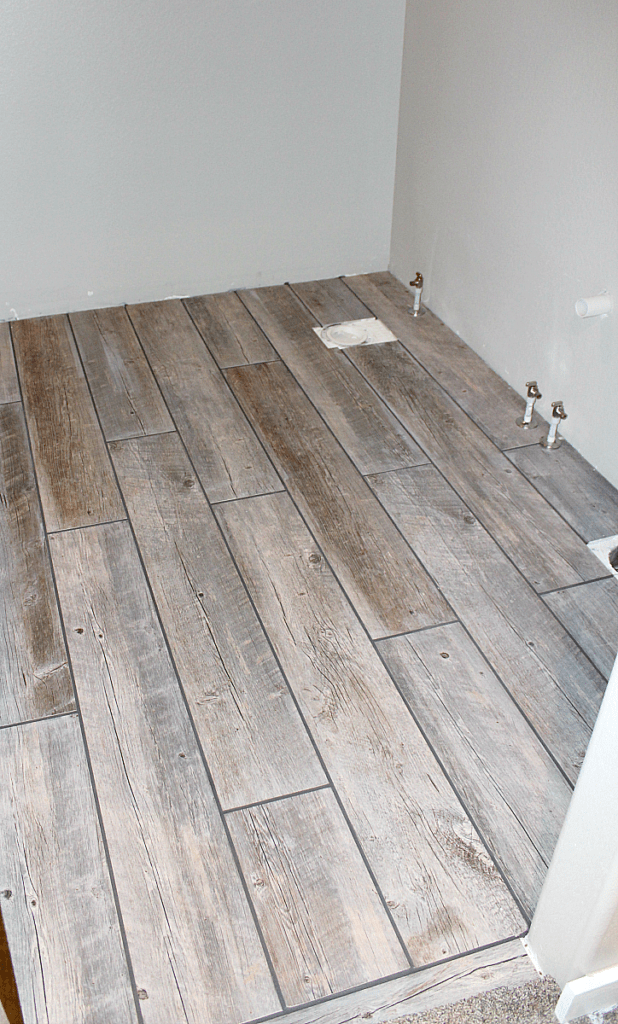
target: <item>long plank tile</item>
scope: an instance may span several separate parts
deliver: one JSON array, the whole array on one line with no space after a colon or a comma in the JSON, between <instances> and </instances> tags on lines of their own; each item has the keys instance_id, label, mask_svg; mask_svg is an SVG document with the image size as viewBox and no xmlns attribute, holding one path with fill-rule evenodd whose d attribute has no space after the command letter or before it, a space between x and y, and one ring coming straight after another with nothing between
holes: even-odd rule
<instances>
[{"instance_id":1,"label":"long plank tile","mask_svg":"<svg viewBox=\"0 0 618 1024\"><path fill-rule=\"evenodd\" d=\"M51 547L89 752L138 991L144 992L140 1006L145 1021L158 1024L180 1021L196 1024L229 1024L278 1010L280 1006L188 716L145 583L127 523L121 523L54 535Z\"/></svg>"},{"instance_id":2,"label":"long plank tile","mask_svg":"<svg viewBox=\"0 0 618 1024\"><path fill-rule=\"evenodd\" d=\"M362 319L372 316L371 312L340 278L294 283L289 286L319 322L324 325L350 320Z\"/></svg>"},{"instance_id":3,"label":"long plank tile","mask_svg":"<svg viewBox=\"0 0 618 1024\"><path fill-rule=\"evenodd\" d=\"M548 590L599 577L599 562L583 542L536 490L414 359L397 344L350 348L346 353L401 419L404 424L480 520L537 590Z\"/></svg>"},{"instance_id":4,"label":"long plank tile","mask_svg":"<svg viewBox=\"0 0 618 1024\"><path fill-rule=\"evenodd\" d=\"M609 678L618 650L618 581L613 577L606 580L602 580L544 595L544 600L583 649L602 675Z\"/></svg>"},{"instance_id":5,"label":"long plank tile","mask_svg":"<svg viewBox=\"0 0 618 1024\"><path fill-rule=\"evenodd\" d=\"M421 318L412 318L408 312L412 302L411 293L388 272L344 278L345 283L372 311L374 315L384 320L397 335L408 350L440 383L451 396L500 448L507 448L530 444L532 433L517 426L515 421L523 415L525 401L486 362L429 310ZM542 436L544 423L533 433Z\"/></svg>"},{"instance_id":6,"label":"long plank tile","mask_svg":"<svg viewBox=\"0 0 618 1024\"><path fill-rule=\"evenodd\" d=\"M108 441L137 435L173 430L174 426L124 307L117 307L73 313L69 316L105 436Z\"/></svg>"},{"instance_id":7,"label":"long plank tile","mask_svg":"<svg viewBox=\"0 0 618 1024\"><path fill-rule=\"evenodd\" d=\"M228 292L190 298L185 301L185 305L219 367L223 368L235 365L243 365L276 359L277 355L264 334L252 318L236 293Z\"/></svg>"},{"instance_id":8,"label":"long plank tile","mask_svg":"<svg viewBox=\"0 0 618 1024\"><path fill-rule=\"evenodd\" d=\"M575 781L604 690L604 680L545 606L433 466L370 477L371 485L438 583L458 615L491 664L571 780Z\"/></svg>"},{"instance_id":9,"label":"long plank tile","mask_svg":"<svg viewBox=\"0 0 618 1024\"><path fill-rule=\"evenodd\" d=\"M5 403L17 402L21 400L11 342L9 323L0 323L0 404Z\"/></svg>"},{"instance_id":10,"label":"long plank tile","mask_svg":"<svg viewBox=\"0 0 618 1024\"><path fill-rule=\"evenodd\" d=\"M128 310L178 429L186 444L203 486L210 501L220 501L279 489L281 485L274 470L232 395L216 364L180 301L172 300L131 306Z\"/></svg>"},{"instance_id":11,"label":"long plank tile","mask_svg":"<svg viewBox=\"0 0 618 1024\"><path fill-rule=\"evenodd\" d=\"M0 590L1 594L0 665L0 725L6 725L68 711L74 709L74 699L47 550L22 409L17 403L0 406Z\"/></svg>"},{"instance_id":12,"label":"long plank tile","mask_svg":"<svg viewBox=\"0 0 618 1024\"><path fill-rule=\"evenodd\" d=\"M537 445L506 452L507 456L534 485L547 500L586 541L618 534L618 491L603 477L574 449L563 440L560 450L549 451Z\"/></svg>"},{"instance_id":13,"label":"long plank tile","mask_svg":"<svg viewBox=\"0 0 618 1024\"><path fill-rule=\"evenodd\" d=\"M341 351L326 348L311 328L318 322L307 311L288 287L273 287L241 292L242 299L361 473L369 473L427 463L427 458Z\"/></svg>"},{"instance_id":14,"label":"long plank tile","mask_svg":"<svg viewBox=\"0 0 618 1024\"><path fill-rule=\"evenodd\" d=\"M261 617L314 736L325 763L415 965L420 965L516 934L524 925L513 901L400 696L287 495L281 493L223 505L216 510Z\"/></svg>"},{"instance_id":15,"label":"long plank tile","mask_svg":"<svg viewBox=\"0 0 618 1024\"><path fill-rule=\"evenodd\" d=\"M456 787L496 860L528 914L531 918L573 791L460 624L452 624L378 642L378 647L396 683Z\"/></svg>"},{"instance_id":16,"label":"long plank tile","mask_svg":"<svg viewBox=\"0 0 618 1024\"><path fill-rule=\"evenodd\" d=\"M47 529L51 531L63 530L122 518L125 514L115 482L108 455L66 316L54 316L15 322L12 327L28 425Z\"/></svg>"},{"instance_id":17,"label":"long plank tile","mask_svg":"<svg viewBox=\"0 0 618 1024\"><path fill-rule=\"evenodd\" d=\"M176 434L113 443L112 455L154 595L200 738L205 749L222 806L236 807L324 784L326 779L285 682L255 614L209 506L197 484L191 465Z\"/></svg>"},{"instance_id":18,"label":"long plank tile","mask_svg":"<svg viewBox=\"0 0 618 1024\"><path fill-rule=\"evenodd\" d=\"M402 1016L420 1014L502 986L512 988L537 980L538 976L524 950L520 940L516 939L417 971L409 975L289 1013L277 1018L277 1024L362 1024L368 1020L373 1024L394 1021Z\"/></svg>"},{"instance_id":19,"label":"long plank tile","mask_svg":"<svg viewBox=\"0 0 618 1024\"><path fill-rule=\"evenodd\" d=\"M261 438L368 630L373 637L402 632L451 620L451 612L420 564L391 523L369 488L332 436L286 368L280 362L233 368L227 371L232 388Z\"/></svg>"},{"instance_id":20,"label":"long plank tile","mask_svg":"<svg viewBox=\"0 0 618 1024\"><path fill-rule=\"evenodd\" d=\"M255 906L287 1007L308 1002L408 969L409 964L332 792L322 790L229 814L227 819L245 878L250 882Z\"/></svg>"},{"instance_id":21,"label":"long plank tile","mask_svg":"<svg viewBox=\"0 0 618 1024\"><path fill-rule=\"evenodd\" d=\"M67 716L0 731L0 901L25 1024L137 1024L138 1019L131 987L79 725L76 716Z\"/></svg>"}]
</instances>

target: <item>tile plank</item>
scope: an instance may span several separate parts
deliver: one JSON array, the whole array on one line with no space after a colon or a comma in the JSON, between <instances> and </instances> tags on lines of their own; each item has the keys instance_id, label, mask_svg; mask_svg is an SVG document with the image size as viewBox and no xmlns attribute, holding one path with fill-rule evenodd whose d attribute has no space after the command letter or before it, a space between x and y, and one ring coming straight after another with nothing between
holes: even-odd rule
<instances>
[{"instance_id":1,"label":"tile plank","mask_svg":"<svg viewBox=\"0 0 618 1024\"><path fill-rule=\"evenodd\" d=\"M416 558L399 535L362 478L336 442L286 368L280 362L256 366L233 368L227 371L233 389L262 440L364 623L372 636L383 636L449 620L453 615Z\"/></svg>"},{"instance_id":2,"label":"tile plank","mask_svg":"<svg viewBox=\"0 0 618 1024\"><path fill-rule=\"evenodd\" d=\"M322 325L327 325L348 320L363 319L374 315L346 285L341 278L294 283L289 286Z\"/></svg>"},{"instance_id":3,"label":"tile plank","mask_svg":"<svg viewBox=\"0 0 618 1024\"><path fill-rule=\"evenodd\" d=\"M144 580L127 523L120 523L58 534L51 538L52 553L91 762L137 986L147 994L139 1004L145 1021L155 1024L183 1021L199 1024L231 1024L281 1009L188 716Z\"/></svg>"},{"instance_id":4,"label":"tile plank","mask_svg":"<svg viewBox=\"0 0 618 1024\"><path fill-rule=\"evenodd\" d=\"M13 724L73 710L75 705L42 521L22 408L17 403L0 406L0 592L2 596L0 603L0 725Z\"/></svg>"},{"instance_id":5,"label":"tile plank","mask_svg":"<svg viewBox=\"0 0 618 1024\"><path fill-rule=\"evenodd\" d=\"M169 434L112 444L112 455L147 572L196 727L205 750L221 802L227 809L322 785L327 781L291 696L231 558L210 507L196 483L194 472L177 435Z\"/></svg>"},{"instance_id":6,"label":"tile plank","mask_svg":"<svg viewBox=\"0 0 618 1024\"><path fill-rule=\"evenodd\" d=\"M572 588L544 595L543 599L585 652L603 676L609 678L618 650L618 580L611 578L589 583Z\"/></svg>"},{"instance_id":7,"label":"tile plank","mask_svg":"<svg viewBox=\"0 0 618 1024\"><path fill-rule=\"evenodd\" d=\"M66 316L54 316L14 322L12 329L35 465L47 529L57 531L119 519L125 515L113 475L108 455Z\"/></svg>"},{"instance_id":8,"label":"tile plank","mask_svg":"<svg viewBox=\"0 0 618 1024\"><path fill-rule=\"evenodd\" d=\"M281 493L218 506L217 512L259 613L314 736L326 766L415 965L420 965L516 934L524 921L409 712L288 496Z\"/></svg>"},{"instance_id":9,"label":"tile plank","mask_svg":"<svg viewBox=\"0 0 618 1024\"><path fill-rule=\"evenodd\" d=\"M228 292L185 299L184 303L207 346L219 367L224 368L236 365L244 365L277 359L277 354L264 334L252 318L236 293Z\"/></svg>"},{"instance_id":10,"label":"tile plank","mask_svg":"<svg viewBox=\"0 0 618 1024\"><path fill-rule=\"evenodd\" d=\"M137 435L173 430L174 426L124 307L112 307L103 309L72 313L70 319L105 437L108 441Z\"/></svg>"},{"instance_id":11,"label":"tile plank","mask_svg":"<svg viewBox=\"0 0 618 1024\"><path fill-rule=\"evenodd\" d=\"M180 433L183 438L209 500L215 502L279 489L281 485L276 474L189 316L179 299L129 306L128 311Z\"/></svg>"},{"instance_id":12,"label":"tile plank","mask_svg":"<svg viewBox=\"0 0 618 1024\"><path fill-rule=\"evenodd\" d=\"M287 286L244 291L240 294L247 307L268 336L284 361L331 429L360 472L367 473L422 464L429 460L341 351L326 348L312 330L317 323Z\"/></svg>"},{"instance_id":13,"label":"tile plank","mask_svg":"<svg viewBox=\"0 0 618 1024\"><path fill-rule=\"evenodd\" d=\"M575 782L606 683L558 621L548 611L542 600L529 586L459 498L432 466L370 477L371 485L437 582L457 614L507 688L571 780Z\"/></svg>"},{"instance_id":14,"label":"tile plank","mask_svg":"<svg viewBox=\"0 0 618 1024\"><path fill-rule=\"evenodd\" d=\"M534 445L504 453L586 542L603 537L618 534L618 491L573 448L563 440L560 450L548 451L539 445Z\"/></svg>"},{"instance_id":15,"label":"tile plank","mask_svg":"<svg viewBox=\"0 0 618 1024\"><path fill-rule=\"evenodd\" d=\"M0 323L0 404L5 403L19 402L21 398L12 349L9 323Z\"/></svg>"},{"instance_id":16,"label":"tile plank","mask_svg":"<svg viewBox=\"0 0 618 1024\"><path fill-rule=\"evenodd\" d=\"M377 646L401 692L453 782L492 853L531 918L573 791L459 623L379 641Z\"/></svg>"},{"instance_id":17,"label":"tile plank","mask_svg":"<svg viewBox=\"0 0 618 1024\"><path fill-rule=\"evenodd\" d=\"M519 939L516 939L417 971L409 975L288 1013L278 1018L278 1024L361 1024L369 1020L374 1024L390 1023L403 1016L419 1014L504 986L511 988L539 979Z\"/></svg>"},{"instance_id":18,"label":"tile plank","mask_svg":"<svg viewBox=\"0 0 618 1024\"><path fill-rule=\"evenodd\" d=\"M407 311L412 304L411 293L390 272L345 277L345 284L381 319L396 333L402 343L481 429L502 449L530 444L532 434L516 425L516 419L522 416L526 401L492 369L486 362L429 310L420 318L412 318ZM534 434L540 435L546 423L542 422Z\"/></svg>"},{"instance_id":19,"label":"tile plank","mask_svg":"<svg viewBox=\"0 0 618 1024\"><path fill-rule=\"evenodd\" d=\"M599 577L599 563L583 542L536 490L427 373L399 344L349 348L346 353L396 413L436 466L537 590L548 590Z\"/></svg>"},{"instance_id":20,"label":"tile plank","mask_svg":"<svg viewBox=\"0 0 618 1024\"><path fill-rule=\"evenodd\" d=\"M78 720L74 715L0 730L0 771L3 781L0 791L0 901L25 1024L137 1024L137 1016Z\"/></svg>"},{"instance_id":21,"label":"tile plank","mask_svg":"<svg viewBox=\"0 0 618 1024\"><path fill-rule=\"evenodd\" d=\"M228 814L227 820L245 877L249 883L258 916L287 1006L311 1001L408 969L410 964L398 940L332 792L323 790Z\"/></svg>"}]
</instances>

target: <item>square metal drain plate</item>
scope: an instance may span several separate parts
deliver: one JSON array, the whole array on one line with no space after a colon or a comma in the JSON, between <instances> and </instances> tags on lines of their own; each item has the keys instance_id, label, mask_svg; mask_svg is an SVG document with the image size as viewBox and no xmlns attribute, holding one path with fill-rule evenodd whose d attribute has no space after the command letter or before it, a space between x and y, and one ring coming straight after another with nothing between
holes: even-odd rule
<instances>
[{"instance_id":1,"label":"square metal drain plate","mask_svg":"<svg viewBox=\"0 0 618 1024\"><path fill-rule=\"evenodd\" d=\"M342 349L362 345L379 344L398 340L385 324L375 318L367 318L358 320L344 322L328 325L324 327L313 327L314 331L326 347Z\"/></svg>"}]
</instances>

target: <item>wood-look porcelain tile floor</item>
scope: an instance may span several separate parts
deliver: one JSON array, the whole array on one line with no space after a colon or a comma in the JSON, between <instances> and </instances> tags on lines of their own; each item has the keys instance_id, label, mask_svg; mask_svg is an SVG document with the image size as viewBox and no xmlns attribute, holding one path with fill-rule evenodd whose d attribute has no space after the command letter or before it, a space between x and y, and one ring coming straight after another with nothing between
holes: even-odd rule
<instances>
[{"instance_id":1,"label":"wood-look porcelain tile floor","mask_svg":"<svg viewBox=\"0 0 618 1024\"><path fill-rule=\"evenodd\" d=\"M383 1020L535 976L521 946L566 809L617 646L618 583L585 546L591 538L618 533L618 493L567 445L549 454L516 425L523 401L431 313L413 320L407 291L387 273L54 316L0 325L0 522L3 627L0 651L0 906L25 1024L230 1024L274 1018L288 1024ZM399 341L339 351L323 347L313 327L373 315L387 323Z\"/></svg>"}]
</instances>

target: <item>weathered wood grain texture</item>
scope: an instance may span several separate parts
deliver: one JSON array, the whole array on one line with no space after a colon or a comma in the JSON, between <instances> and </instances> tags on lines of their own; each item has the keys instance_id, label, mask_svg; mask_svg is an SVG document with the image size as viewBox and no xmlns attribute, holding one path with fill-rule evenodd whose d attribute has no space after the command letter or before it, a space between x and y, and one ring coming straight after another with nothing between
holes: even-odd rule
<instances>
[{"instance_id":1,"label":"weathered wood grain texture","mask_svg":"<svg viewBox=\"0 0 618 1024\"><path fill-rule=\"evenodd\" d=\"M606 683L558 621L551 614L474 517L432 466L415 469L372 477L370 481L381 500L438 583L468 631L572 782L576 779Z\"/></svg>"},{"instance_id":2,"label":"weathered wood grain texture","mask_svg":"<svg viewBox=\"0 0 618 1024\"><path fill-rule=\"evenodd\" d=\"M288 287L273 287L241 292L243 301L266 333L294 376L316 407L360 472L368 473L422 464L429 460L341 351L326 348L311 328L318 322L307 311Z\"/></svg>"},{"instance_id":3,"label":"weathered wood grain texture","mask_svg":"<svg viewBox=\"0 0 618 1024\"><path fill-rule=\"evenodd\" d=\"M232 387L318 540L358 613L373 636L382 636L448 621L452 618L451 611L412 552L404 542L364 481L332 436L286 368L280 362L233 368L227 371Z\"/></svg>"},{"instance_id":4,"label":"weathered wood grain texture","mask_svg":"<svg viewBox=\"0 0 618 1024\"><path fill-rule=\"evenodd\" d=\"M0 763L3 782L0 788L0 900L25 1024L137 1024L137 1016L86 761L79 724L74 715L0 730Z\"/></svg>"},{"instance_id":5,"label":"weathered wood grain texture","mask_svg":"<svg viewBox=\"0 0 618 1024\"><path fill-rule=\"evenodd\" d=\"M191 725L145 582L127 523L121 523L58 534L51 538L52 553L94 778L138 990L142 990L141 1010L146 1024L167 1024L171 1021L229 1024L277 1011L280 1006Z\"/></svg>"},{"instance_id":6,"label":"weathered wood grain texture","mask_svg":"<svg viewBox=\"0 0 618 1024\"><path fill-rule=\"evenodd\" d=\"M567 782L460 624L452 624L378 642L378 648L401 692L455 786L489 848L528 915L532 916L572 793Z\"/></svg>"},{"instance_id":7,"label":"weathered wood grain texture","mask_svg":"<svg viewBox=\"0 0 618 1024\"><path fill-rule=\"evenodd\" d=\"M11 342L10 328L8 323L0 323L0 403L9 403L21 401Z\"/></svg>"},{"instance_id":8,"label":"weathered wood grain texture","mask_svg":"<svg viewBox=\"0 0 618 1024\"><path fill-rule=\"evenodd\" d=\"M291 696L213 516L179 440L175 433L111 444L112 455L150 582L196 727L207 756L219 798L225 808L237 807L323 784L327 781Z\"/></svg>"},{"instance_id":9,"label":"weathered wood grain texture","mask_svg":"<svg viewBox=\"0 0 618 1024\"><path fill-rule=\"evenodd\" d=\"M407 311L412 304L411 293L388 272L345 278L345 283L371 310L373 314L383 320L400 339L402 343L485 433L501 448L530 444L531 433L518 427L515 421L524 414L525 402L486 362L429 310L420 318L412 318ZM542 436L544 421L540 420L540 425L533 436Z\"/></svg>"},{"instance_id":10,"label":"weathered wood grain texture","mask_svg":"<svg viewBox=\"0 0 618 1024\"><path fill-rule=\"evenodd\" d=\"M541 493L547 500L587 542L602 537L618 534L618 491L573 448L563 440L560 450L548 451L538 444L507 452L507 456Z\"/></svg>"},{"instance_id":11,"label":"weathered wood grain texture","mask_svg":"<svg viewBox=\"0 0 618 1024\"><path fill-rule=\"evenodd\" d=\"M331 791L321 790L233 813L226 818L250 891L287 1007L314 1000L408 969L410 963L398 939L348 827Z\"/></svg>"},{"instance_id":12,"label":"weathered wood grain texture","mask_svg":"<svg viewBox=\"0 0 618 1024\"><path fill-rule=\"evenodd\" d=\"M327 325L349 320L363 319L374 315L346 285L341 278L294 283L289 286L322 325Z\"/></svg>"},{"instance_id":13,"label":"weathered wood grain texture","mask_svg":"<svg viewBox=\"0 0 618 1024\"><path fill-rule=\"evenodd\" d=\"M261 617L314 736L326 766L415 965L420 965L516 934L523 926L523 919L408 710L287 495L279 494L219 506L217 512Z\"/></svg>"},{"instance_id":14,"label":"weathered wood grain texture","mask_svg":"<svg viewBox=\"0 0 618 1024\"><path fill-rule=\"evenodd\" d=\"M125 514L114 479L111 465L66 316L54 316L14 322L12 329L35 465L46 524L49 531L63 530L122 518Z\"/></svg>"},{"instance_id":15,"label":"weathered wood grain texture","mask_svg":"<svg viewBox=\"0 0 618 1024\"><path fill-rule=\"evenodd\" d=\"M74 706L73 693L47 549L22 409L17 403L0 406L0 725L12 724L72 710Z\"/></svg>"},{"instance_id":16,"label":"weathered wood grain texture","mask_svg":"<svg viewBox=\"0 0 618 1024\"><path fill-rule=\"evenodd\" d=\"M174 426L124 307L116 307L70 314L70 319L105 437L108 441L133 436L173 430Z\"/></svg>"},{"instance_id":17,"label":"weathered wood grain texture","mask_svg":"<svg viewBox=\"0 0 618 1024\"><path fill-rule=\"evenodd\" d=\"M536 490L415 360L397 344L348 348L348 356L387 402L474 513L536 589L547 590L599 577L599 563L583 542Z\"/></svg>"},{"instance_id":18,"label":"weathered wood grain texture","mask_svg":"<svg viewBox=\"0 0 618 1024\"><path fill-rule=\"evenodd\" d=\"M252 318L236 293L227 292L186 299L184 303L213 357L221 368L237 365L244 365L277 359L277 354L261 330Z\"/></svg>"},{"instance_id":19,"label":"weathered wood grain texture","mask_svg":"<svg viewBox=\"0 0 618 1024\"><path fill-rule=\"evenodd\" d=\"M545 595L543 599L596 666L604 677L609 678L618 650L618 580L612 577L608 579L593 582Z\"/></svg>"},{"instance_id":20,"label":"weathered wood grain texture","mask_svg":"<svg viewBox=\"0 0 618 1024\"><path fill-rule=\"evenodd\" d=\"M393 1022L403 1016L419 1014L501 987L513 988L539 979L518 938L507 942L429 967L406 976L285 1014L278 1018L278 1024L362 1024L369 1020L374 1024Z\"/></svg>"},{"instance_id":21,"label":"weathered wood grain texture","mask_svg":"<svg viewBox=\"0 0 618 1024\"><path fill-rule=\"evenodd\" d=\"M281 485L273 468L236 402L215 362L180 301L172 300L127 307L131 318L180 433L185 443L210 501L220 501L279 489Z\"/></svg>"}]
</instances>

